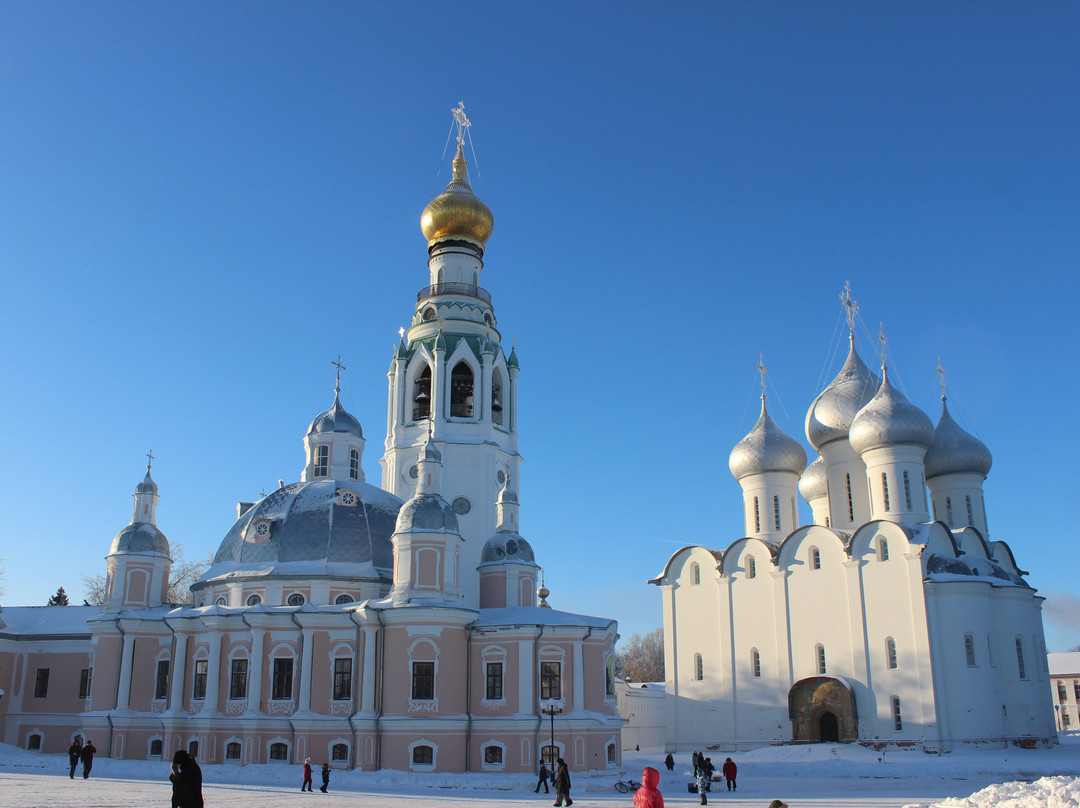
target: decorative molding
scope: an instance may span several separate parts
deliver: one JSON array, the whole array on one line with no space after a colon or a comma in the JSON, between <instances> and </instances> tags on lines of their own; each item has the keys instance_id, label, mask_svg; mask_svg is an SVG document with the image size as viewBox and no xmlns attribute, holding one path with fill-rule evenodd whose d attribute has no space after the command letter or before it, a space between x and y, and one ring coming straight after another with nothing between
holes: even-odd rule
<instances>
[{"instance_id":1,"label":"decorative molding","mask_svg":"<svg viewBox=\"0 0 1080 808\"><path fill-rule=\"evenodd\" d=\"M246 701L235 700L237 701L227 701L226 704L225 714L230 716L243 714L248 706Z\"/></svg>"},{"instance_id":2,"label":"decorative molding","mask_svg":"<svg viewBox=\"0 0 1080 808\"><path fill-rule=\"evenodd\" d=\"M352 705L352 701L342 701L340 702L331 702L330 709L330 714L337 716L347 716L351 714Z\"/></svg>"},{"instance_id":3,"label":"decorative molding","mask_svg":"<svg viewBox=\"0 0 1080 808\"><path fill-rule=\"evenodd\" d=\"M294 713L296 709L296 704L292 701L270 701L268 707L268 714L273 715L290 715Z\"/></svg>"},{"instance_id":4,"label":"decorative molding","mask_svg":"<svg viewBox=\"0 0 1080 808\"><path fill-rule=\"evenodd\" d=\"M153 700L151 703L151 712L156 713L162 713L166 712L167 706L167 700Z\"/></svg>"},{"instance_id":5,"label":"decorative molding","mask_svg":"<svg viewBox=\"0 0 1080 808\"><path fill-rule=\"evenodd\" d=\"M438 712L438 701L437 700L430 700L416 701L410 700L408 711L410 714L417 713L433 713Z\"/></svg>"}]
</instances>

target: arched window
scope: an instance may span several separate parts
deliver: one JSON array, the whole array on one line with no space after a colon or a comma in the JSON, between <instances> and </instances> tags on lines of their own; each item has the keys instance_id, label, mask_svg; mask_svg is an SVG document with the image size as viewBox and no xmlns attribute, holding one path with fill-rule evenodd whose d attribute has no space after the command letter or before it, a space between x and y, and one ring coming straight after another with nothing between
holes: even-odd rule
<instances>
[{"instance_id":1,"label":"arched window","mask_svg":"<svg viewBox=\"0 0 1080 808\"><path fill-rule=\"evenodd\" d=\"M339 605L351 603L355 600L351 595L347 594L339 594L335 600L335 603Z\"/></svg>"},{"instance_id":2,"label":"arched window","mask_svg":"<svg viewBox=\"0 0 1080 808\"><path fill-rule=\"evenodd\" d=\"M774 524L777 531L781 530L780 508L779 497L774 495L773 509L774 511Z\"/></svg>"},{"instance_id":3,"label":"arched window","mask_svg":"<svg viewBox=\"0 0 1080 808\"><path fill-rule=\"evenodd\" d=\"M759 650L753 647L751 650L751 676L754 678L761 678L761 662Z\"/></svg>"},{"instance_id":4,"label":"arched window","mask_svg":"<svg viewBox=\"0 0 1080 808\"><path fill-rule=\"evenodd\" d=\"M494 745L489 745L484 748L484 764L503 764L503 751L502 747Z\"/></svg>"},{"instance_id":5,"label":"arched window","mask_svg":"<svg viewBox=\"0 0 1080 808\"><path fill-rule=\"evenodd\" d=\"M891 637L886 637L886 656L887 668L890 670L898 670L898 662L897 649L895 639Z\"/></svg>"},{"instance_id":6,"label":"arched window","mask_svg":"<svg viewBox=\"0 0 1080 808\"><path fill-rule=\"evenodd\" d=\"M851 474L845 474L847 499L849 518L849 522L853 522L854 518L853 501L851 483Z\"/></svg>"},{"instance_id":7,"label":"arched window","mask_svg":"<svg viewBox=\"0 0 1080 808\"><path fill-rule=\"evenodd\" d=\"M430 367L425 367L423 370L416 378L414 384L416 389L413 396L413 420L417 420L430 417L431 411L431 372Z\"/></svg>"},{"instance_id":8,"label":"arched window","mask_svg":"<svg viewBox=\"0 0 1080 808\"><path fill-rule=\"evenodd\" d=\"M811 547L809 552L810 562L810 566L812 570L819 570L821 566L820 550L816 547Z\"/></svg>"},{"instance_id":9,"label":"arched window","mask_svg":"<svg viewBox=\"0 0 1080 808\"><path fill-rule=\"evenodd\" d=\"M38 751L41 749L42 741L42 735L34 733L28 736L27 743L27 749L33 751Z\"/></svg>"},{"instance_id":10,"label":"arched window","mask_svg":"<svg viewBox=\"0 0 1080 808\"><path fill-rule=\"evenodd\" d=\"M351 479L358 480L360 479L360 452L356 449L352 449L350 452L350 475Z\"/></svg>"},{"instance_id":11,"label":"arched window","mask_svg":"<svg viewBox=\"0 0 1080 808\"><path fill-rule=\"evenodd\" d=\"M349 758L349 748L347 744L343 743L337 743L332 746L331 759L334 761L347 761Z\"/></svg>"},{"instance_id":12,"label":"arched window","mask_svg":"<svg viewBox=\"0 0 1080 808\"><path fill-rule=\"evenodd\" d=\"M1018 675L1021 680L1027 679L1026 668L1022 640L1018 635L1015 639L1015 644L1018 668Z\"/></svg>"},{"instance_id":13,"label":"arched window","mask_svg":"<svg viewBox=\"0 0 1080 808\"><path fill-rule=\"evenodd\" d=\"M609 743L607 746L607 762L610 764L616 764L616 747L614 743Z\"/></svg>"},{"instance_id":14,"label":"arched window","mask_svg":"<svg viewBox=\"0 0 1080 808\"><path fill-rule=\"evenodd\" d=\"M699 565L695 562L691 567L691 580L693 585L699 585L701 580L700 569Z\"/></svg>"},{"instance_id":15,"label":"arched window","mask_svg":"<svg viewBox=\"0 0 1080 808\"><path fill-rule=\"evenodd\" d=\"M760 516L759 499L756 495L753 500L754 508L754 513L755 533L760 532L761 529L760 524Z\"/></svg>"},{"instance_id":16,"label":"arched window","mask_svg":"<svg viewBox=\"0 0 1080 808\"><path fill-rule=\"evenodd\" d=\"M825 647L821 644L817 644L815 649L818 675L826 675L827 671L826 656Z\"/></svg>"},{"instance_id":17,"label":"arched window","mask_svg":"<svg viewBox=\"0 0 1080 808\"><path fill-rule=\"evenodd\" d=\"M953 527L954 523L953 512L951 498L946 496L946 519L948 527Z\"/></svg>"},{"instance_id":18,"label":"arched window","mask_svg":"<svg viewBox=\"0 0 1080 808\"><path fill-rule=\"evenodd\" d=\"M908 511L912 510L912 502L910 480L910 476L908 470L903 470L903 482L905 498L905 504Z\"/></svg>"},{"instance_id":19,"label":"arched window","mask_svg":"<svg viewBox=\"0 0 1080 808\"><path fill-rule=\"evenodd\" d=\"M747 578L752 579L756 577L756 562L754 556L748 556L746 559L746 570Z\"/></svg>"},{"instance_id":20,"label":"arched window","mask_svg":"<svg viewBox=\"0 0 1080 808\"><path fill-rule=\"evenodd\" d=\"M242 748L240 742L233 741L226 744L225 758L228 760L240 760Z\"/></svg>"},{"instance_id":21,"label":"arched window","mask_svg":"<svg viewBox=\"0 0 1080 808\"><path fill-rule=\"evenodd\" d=\"M878 559L883 562L889 560L889 552L888 543L885 538L879 538L878 545Z\"/></svg>"},{"instance_id":22,"label":"arched window","mask_svg":"<svg viewBox=\"0 0 1080 808\"><path fill-rule=\"evenodd\" d=\"M474 379L472 370L466 362L461 361L454 368L451 375L450 413L451 417L458 417L469 418L473 417L473 397Z\"/></svg>"},{"instance_id":23,"label":"arched window","mask_svg":"<svg viewBox=\"0 0 1080 808\"><path fill-rule=\"evenodd\" d=\"M275 761L288 761L288 744L281 742L277 742L270 745L269 759Z\"/></svg>"},{"instance_id":24,"label":"arched window","mask_svg":"<svg viewBox=\"0 0 1080 808\"><path fill-rule=\"evenodd\" d=\"M703 673L703 659L701 653L694 655L694 677L696 681L703 681L704 676Z\"/></svg>"},{"instance_id":25,"label":"arched window","mask_svg":"<svg viewBox=\"0 0 1080 808\"><path fill-rule=\"evenodd\" d=\"M977 663L973 635L970 633L964 633L964 643L965 659L967 667L976 667Z\"/></svg>"},{"instance_id":26,"label":"arched window","mask_svg":"<svg viewBox=\"0 0 1080 808\"><path fill-rule=\"evenodd\" d=\"M313 466L313 477L318 478L329 476L329 447L326 445L320 445L315 447Z\"/></svg>"},{"instance_id":27,"label":"arched window","mask_svg":"<svg viewBox=\"0 0 1080 808\"><path fill-rule=\"evenodd\" d=\"M434 751L431 746L423 745L413 746L412 755L412 763L415 765L433 765L434 757Z\"/></svg>"},{"instance_id":28,"label":"arched window","mask_svg":"<svg viewBox=\"0 0 1080 808\"><path fill-rule=\"evenodd\" d=\"M560 751L559 747L550 745L543 745L541 752L541 759L551 767L556 763L557 759L560 755Z\"/></svg>"},{"instance_id":29,"label":"arched window","mask_svg":"<svg viewBox=\"0 0 1080 808\"><path fill-rule=\"evenodd\" d=\"M974 525L973 510L971 496L969 495L965 495L966 508L967 514L967 523L970 527Z\"/></svg>"},{"instance_id":30,"label":"arched window","mask_svg":"<svg viewBox=\"0 0 1080 808\"><path fill-rule=\"evenodd\" d=\"M888 513L891 509L887 474L883 471L881 475L882 482L884 510Z\"/></svg>"},{"instance_id":31,"label":"arched window","mask_svg":"<svg viewBox=\"0 0 1080 808\"><path fill-rule=\"evenodd\" d=\"M495 369L492 375L492 379L491 400L490 404L492 421L496 424L503 424L503 409L502 376L499 370Z\"/></svg>"},{"instance_id":32,"label":"arched window","mask_svg":"<svg viewBox=\"0 0 1080 808\"><path fill-rule=\"evenodd\" d=\"M163 748L163 743L161 739L153 739L150 744L149 755L152 757L161 757Z\"/></svg>"},{"instance_id":33,"label":"arched window","mask_svg":"<svg viewBox=\"0 0 1080 808\"><path fill-rule=\"evenodd\" d=\"M197 758L199 750L199 744L198 740L191 740L188 744L188 754L193 758Z\"/></svg>"}]
</instances>

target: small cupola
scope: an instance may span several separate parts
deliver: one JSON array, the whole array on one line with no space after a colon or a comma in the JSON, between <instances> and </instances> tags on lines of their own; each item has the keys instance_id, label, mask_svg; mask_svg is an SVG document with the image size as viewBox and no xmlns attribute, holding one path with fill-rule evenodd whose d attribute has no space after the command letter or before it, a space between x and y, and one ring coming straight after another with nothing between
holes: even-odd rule
<instances>
[{"instance_id":1,"label":"small cupola","mask_svg":"<svg viewBox=\"0 0 1080 808\"><path fill-rule=\"evenodd\" d=\"M340 400L341 389L340 384L341 371L345 369L339 358L333 363L337 368L333 403L329 409L317 415L310 424L304 438L306 464L301 477L303 482L325 479L365 481L365 475L362 468L362 459L365 443L360 422L345 409Z\"/></svg>"}]
</instances>

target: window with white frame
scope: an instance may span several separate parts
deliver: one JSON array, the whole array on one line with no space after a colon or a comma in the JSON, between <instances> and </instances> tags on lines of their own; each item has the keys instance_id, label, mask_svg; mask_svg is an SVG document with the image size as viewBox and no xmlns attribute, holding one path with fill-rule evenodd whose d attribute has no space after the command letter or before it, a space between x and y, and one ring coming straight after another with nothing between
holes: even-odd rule
<instances>
[{"instance_id":1,"label":"window with white frame","mask_svg":"<svg viewBox=\"0 0 1080 808\"><path fill-rule=\"evenodd\" d=\"M894 637L886 637L886 656L887 668L890 670L898 670L898 659L896 643Z\"/></svg>"},{"instance_id":2,"label":"window with white frame","mask_svg":"<svg viewBox=\"0 0 1080 808\"><path fill-rule=\"evenodd\" d=\"M350 478L356 480L360 480L360 452L356 449L350 449Z\"/></svg>"},{"instance_id":3,"label":"window with white frame","mask_svg":"<svg viewBox=\"0 0 1080 808\"><path fill-rule=\"evenodd\" d=\"M751 650L751 674L752 678L761 678L761 662L759 650L753 647Z\"/></svg>"},{"instance_id":4,"label":"window with white frame","mask_svg":"<svg viewBox=\"0 0 1080 808\"><path fill-rule=\"evenodd\" d=\"M774 520L775 530L779 531L781 528L780 505L778 496L774 496L773 500Z\"/></svg>"},{"instance_id":5,"label":"window with white frame","mask_svg":"<svg viewBox=\"0 0 1080 808\"><path fill-rule=\"evenodd\" d=\"M313 468L313 477L318 478L329 476L329 446L325 445L315 446Z\"/></svg>"},{"instance_id":6,"label":"window with white frame","mask_svg":"<svg viewBox=\"0 0 1080 808\"><path fill-rule=\"evenodd\" d=\"M884 509L887 513L891 510L891 506L889 490L887 473L882 472L881 477L882 483L883 499Z\"/></svg>"},{"instance_id":7,"label":"window with white frame","mask_svg":"<svg viewBox=\"0 0 1080 808\"><path fill-rule=\"evenodd\" d=\"M540 676L541 694L541 700L557 700L562 698L561 685L561 662L547 661L543 661L541 664Z\"/></svg>"},{"instance_id":8,"label":"window with white frame","mask_svg":"<svg viewBox=\"0 0 1080 808\"><path fill-rule=\"evenodd\" d=\"M345 743L336 743L332 746L331 753L331 759L336 762L349 760L349 746Z\"/></svg>"},{"instance_id":9,"label":"window with white frame","mask_svg":"<svg viewBox=\"0 0 1080 808\"><path fill-rule=\"evenodd\" d=\"M247 698L248 664L247 658L233 658L230 663L229 686L229 700L241 700Z\"/></svg>"},{"instance_id":10,"label":"window with white frame","mask_svg":"<svg viewBox=\"0 0 1080 808\"><path fill-rule=\"evenodd\" d=\"M878 560L884 562L889 560L889 549L887 540L884 538L879 538L878 545Z\"/></svg>"},{"instance_id":11,"label":"window with white frame","mask_svg":"<svg viewBox=\"0 0 1080 808\"><path fill-rule=\"evenodd\" d=\"M903 483L905 499L905 506L908 511L912 511L912 500L911 493L910 476L908 470L903 470Z\"/></svg>"},{"instance_id":12,"label":"window with white frame","mask_svg":"<svg viewBox=\"0 0 1080 808\"><path fill-rule=\"evenodd\" d=\"M973 636L970 632L964 634L964 641L965 661L967 667L976 667L977 663L976 657L974 640Z\"/></svg>"},{"instance_id":13,"label":"window with white frame","mask_svg":"<svg viewBox=\"0 0 1080 808\"><path fill-rule=\"evenodd\" d=\"M699 653L694 655L694 679L697 681L703 681L704 676L703 673L703 656Z\"/></svg>"},{"instance_id":14,"label":"window with white frame","mask_svg":"<svg viewBox=\"0 0 1080 808\"><path fill-rule=\"evenodd\" d=\"M810 564L810 568L813 570L820 570L821 564L820 550L816 547L811 547L809 552Z\"/></svg>"},{"instance_id":15,"label":"window with white frame","mask_svg":"<svg viewBox=\"0 0 1080 808\"><path fill-rule=\"evenodd\" d=\"M272 761L288 761L288 745L283 742L270 743L269 752L269 759Z\"/></svg>"},{"instance_id":16,"label":"window with white frame","mask_svg":"<svg viewBox=\"0 0 1080 808\"><path fill-rule=\"evenodd\" d=\"M231 741L226 744L225 756L226 760L240 760L241 758L242 747L240 742L235 741Z\"/></svg>"},{"instance_id":17,"label":"window with white frame","mask_svg":"<svg viewBox=\"0 0 1080 808\"><path fill-rule=\"evenodd\" d=\"M1015 638L1015 645L1018 669L1018 675L1021 680L1027 679L1027 675L1022 640L1019 636Z\"/></svg>"},{"instance_id":18,"label":"window with white frame","mask_svg":"<svg viewBox=\"0 0 1080 808\"><path fill-rule=\"evenodd\" d=\"M815 652L818 675L823 675L827 674L827 668L825 647L821 644L816 644Z\"/></svg>"},{"instance_id":19,"label":"window with white frame","mask_svg":"<svg viewBox=\"0 0 1080 808\"><path fill-rule=\"evenodd\" d=\"M700 567L697 563L691 564L691 581L692 585L699 585L701 580Z\"/></svg>"},{"instance_id":20,"label":"window with white frame","mask_svg":"<svg viewBox=\"0 0 1080 808\"><path fill-rule=\"evenodd\" d=\"M504 749L500 746L491 744L484 747L484 764L501 766L503 762Z\"/></svg>"},{"instance_id":21,"label":"window with white frame","mask_svg":"<svg viewBox=\"0 0 1080 808\"><path fill-rule=\"evenodd\" d=\"M333 699L337 701L342 701L351 699L352 695L352 658L337 658L332 662L334 663L333 686Z\"/></svg>"},{"instance_id":22,"label":"window with white frame","mask_svg":"<svg viewBox=\"0 0 1080 808\"><path fill-rule=\"evenodd\" d=\"M756 559L752 556L747 556L746 561L746 574L747 578L752 579L756 577Z\"/></svg>"}]
</instances>

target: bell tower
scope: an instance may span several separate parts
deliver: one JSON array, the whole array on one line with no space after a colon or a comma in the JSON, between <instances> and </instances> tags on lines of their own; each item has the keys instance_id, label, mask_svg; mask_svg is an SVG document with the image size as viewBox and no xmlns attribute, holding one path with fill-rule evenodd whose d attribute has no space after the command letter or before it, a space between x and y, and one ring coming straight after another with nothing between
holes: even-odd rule
<instances>
[{"instance_id":1,"label":"bell tower","mask_svg":"<svg viewBox=\"0 0 1080 808\"><path fill-rule=\"evenodd\" d=\"M492 234L493 218L487 206L474 194L468 178L465 146L471 125L461 104L452 111L457 129L457 147L452 163L452 178L445 191L429 203L421 216L421 229L428 243L429 284L420 290L408 330L403 329L388 373L389 391L387 436L382 464L382 488L408 501L419 490L418 450L429 437L442 456L442 493L457 515L462 538L460 587L465 605L476 609L479 603L479 577L476 571L485 541L496 529L496 498L508 476L518 480L517 391L518 360L514 349L506 355L489 292L480 286L486 242Z\"/></svg>"}]
</instances>

